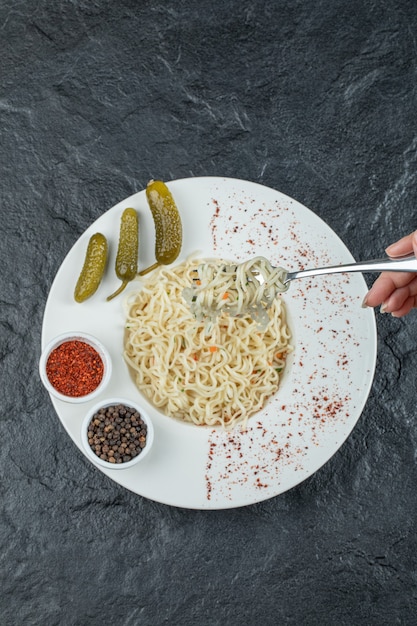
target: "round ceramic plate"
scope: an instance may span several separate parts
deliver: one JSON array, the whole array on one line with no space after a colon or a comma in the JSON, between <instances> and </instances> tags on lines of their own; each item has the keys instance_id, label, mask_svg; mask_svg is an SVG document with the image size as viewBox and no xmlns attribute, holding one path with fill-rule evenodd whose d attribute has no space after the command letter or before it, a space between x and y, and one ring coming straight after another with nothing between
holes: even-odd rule
<instances>
[{"instance_id":1,"label":"round ceramic plate","mask_svg":"<svg viewBox=\"0 0 417 626\"><path fill-rule=\"evenodd\" d=\"M125 488L150 499L175 506L199 509L224 509L252 504L285 492L316 472L343 444L359 418L371 388L376 360L376 327L373 311L360 306L367 289L362 274L342 274L294 281L284 296L293 337L294 352L287 365L280 389L261 411L250 418L246 432L236 429L229 433L218 429L182 423L159 412L142 397L132 381L122 355L124 330L123 295L108 303L105 298L120 284L114 273L121 213L127 206L138 210L140 223L139 264L142 269L154 262L154 224L143 190L111 208L86 230L67 255L52 285L44 315L42 339L43 346L55 336L67 331L83 331L97 336L107 347L113 359L113 375L103 397L119 396L142 402L153 419L155 430L154 449L142 464L124 471L98 469ZM168 182L183 220L183 247L178 263L191 254L242 261L259 254L290 270L351 262L353 257L335 233L317 216L298 202L279 192L254 183L227 178L203 177ZM107 237L109 244L109 261L106 274L97 292L81 305L74 302L73 289L82 266L89 237L98 230ZM50 397L63 426L82 452L80 429L89 403L78 405L68 404ZM139 289L140 282L132 281L125 293Z\"/></svg>"}]
</instances>

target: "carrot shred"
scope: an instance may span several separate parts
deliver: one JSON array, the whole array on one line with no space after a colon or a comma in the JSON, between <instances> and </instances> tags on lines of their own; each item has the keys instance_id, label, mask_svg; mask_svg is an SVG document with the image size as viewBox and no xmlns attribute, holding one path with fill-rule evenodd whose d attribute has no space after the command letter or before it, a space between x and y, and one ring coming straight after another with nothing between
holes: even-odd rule
<instances>
[{"instance_id":1,"label":"carrot shred","mask_svg":"<svg viewBox=\"0 0 417 626\"><path fill-rule=\"evenodd\" d=\"M227 298L228 300L229 294L228 292L227 292L225 292L222 297L222 299L226 300Z\"/></svg>"},{"instance_id":2,"label":"carrot shred","mask_svg":"<svg viewBox=\"0 0 417 626\"><path fill-rule=\"evenodd\" d=\"M214 353L215 352L218 350L217 346L210 346L210 352Z\"/></svg>"}]
</instances>

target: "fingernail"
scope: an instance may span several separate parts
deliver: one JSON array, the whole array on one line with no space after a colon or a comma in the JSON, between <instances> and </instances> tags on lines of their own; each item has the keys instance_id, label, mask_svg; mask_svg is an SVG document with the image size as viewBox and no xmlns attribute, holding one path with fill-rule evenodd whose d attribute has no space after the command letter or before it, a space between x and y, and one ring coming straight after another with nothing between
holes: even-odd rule
<instances>
[{"instance_id":1,"label":"fingernail","mask_svg":"<svg viewBox=\"0 0 417 626\"><path fill-rule=\"evenodd\" d=\"M363 300L362 303L362 308L367 308L368 306L367 302L368 296L369 295L366 295Z\"/></svg>"},{"instance_id":2,"label":"fingernail","mask_svg":"<svg viewBox=\"0 0 417 626\"><path fill-rule=\"evenodd\" d=\"M385 314L383 313L387 313L386 308L387 307L386 303L383 303L380 307L380 313Z\"/></svg>"}]
</instances>

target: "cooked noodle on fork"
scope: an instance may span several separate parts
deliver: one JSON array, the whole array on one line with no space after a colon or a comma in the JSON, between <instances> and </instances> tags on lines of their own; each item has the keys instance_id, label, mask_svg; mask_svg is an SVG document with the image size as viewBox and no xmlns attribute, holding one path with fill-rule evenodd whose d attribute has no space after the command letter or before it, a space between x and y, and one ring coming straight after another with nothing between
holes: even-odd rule
<instances>
[{"instance_id":1,"label":"cooked noodle on fork","mask_svg":"<svg viewBox=\"0 0 417 626\"><path fill-rule=\"evenodd\" d=\"M183 294L197 320L202 320L206 318L214 320L222 311L234 317L248 315L253 318L262 328L266 328L269 318L267 313L278 295L289 288L284 282L287 271L280 267L273 267L268 260L263 257L256 257L248 261L235 265L208 261L200 264L193 276L192 286L185 289Z\"/></svg>"}]
</instances>

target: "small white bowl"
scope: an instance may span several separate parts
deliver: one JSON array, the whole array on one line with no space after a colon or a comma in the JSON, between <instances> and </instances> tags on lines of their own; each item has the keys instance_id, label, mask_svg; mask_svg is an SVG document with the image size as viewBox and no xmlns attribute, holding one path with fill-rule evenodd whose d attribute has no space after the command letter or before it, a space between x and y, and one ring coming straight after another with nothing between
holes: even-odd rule
<instances>
[{"instance_id":1,"label":"small white bowl","mask_svg":"<svg viewBox=\"0 0 417 626\"><path fill-rule=\"evenodd\" d=\"M84 419L82 424L81 437L84 448L90 460L94 463L102 467L109 469L126 469L135 465L144 459L148 454L152 446L154 439L154 430L152 422L147 412L137 403L125 398L108 398L98 403L89 410ZM102 459L93 451L89 444L87 435L90 423L95 414L101 409L105 409L111 406L122 405L131 408L138 412L140 416L145 423L147 428L146 443L144 447L138 455L134 457L129 461L118 463L112 463Z\"/></svg>"},{"instance_id":2,"label":"small white bowl","mask_svg":"<svg viewBox=\"0 0 417 626\"><path fill-rule=\"evenodd\" d=\"M105 346L96 338L91 335L81 332L74 331L63 334L50 341L42 353L39 363L39 370L41 381L49 393L55 397L65 402L72 403L82 403L90 401L98 396L106 387L110 379L112 371L112 364L110 356ZM49 357L53 350L57 348L64 343L75 340L78 340L94 348L101 358L104 366L103 376L101 382L92 392L82 396L71 396L63 394L56 389L51 383L47 375L46 367Z\"/></svg>"}]
</instances>

